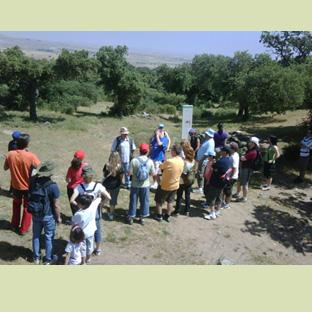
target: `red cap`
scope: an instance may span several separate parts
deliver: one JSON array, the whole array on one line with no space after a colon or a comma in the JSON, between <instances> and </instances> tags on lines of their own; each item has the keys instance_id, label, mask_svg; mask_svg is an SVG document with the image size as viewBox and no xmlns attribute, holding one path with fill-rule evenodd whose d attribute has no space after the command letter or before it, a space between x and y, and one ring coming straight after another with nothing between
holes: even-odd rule
<instances>
[{"instance_id":1,"label":"red cap","mask_svg":"<svg viewBox=\"0 0 312 312\"><path fill-rule=\"evenodd\" d=\"M149 150L149 145L144 143L142 144L140 144L139 148L141 153L145 153L144 154L148 152Z\"/></svg>"},{"instance_id":2,"label":"red cap","mask_svg":"<svg viewBox=\"0 0 312 312\"><path fill-rule=\"evenodd\" d=\"M75 152L74 157L79 158L77 159L83 160L85 157L85 152L83 150L79 150Z\"/></svg>"}]
</instances>

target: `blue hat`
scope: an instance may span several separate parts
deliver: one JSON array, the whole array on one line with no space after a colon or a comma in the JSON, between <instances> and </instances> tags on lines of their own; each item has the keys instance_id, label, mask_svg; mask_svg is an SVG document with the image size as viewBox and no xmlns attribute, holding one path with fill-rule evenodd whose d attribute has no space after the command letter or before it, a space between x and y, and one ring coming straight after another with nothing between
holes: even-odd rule
<instances>
[{"instance_id":1,"label":"blue hat","mask_svg":"<svg viewBox=\"0 0 312 312\"><path fill-rule=\"evenodd\" d=\"M165 125L161 123L158 125L158 129L166 128L165 127Z\"/></svg>"},{"instance_id":2,"label":"blue hat","mask_svg":"<svg viewBox=\"0 0 312 312\"><path fill-rule=\"evenodd\" d=\"M208 136L213 138L214 136L215 131L213 129L209 128L206 132L205 130L205 134L208 135Z\"/></svg>"},{"instance_id":3,"label":"blue hat","mask_svg":"<svg viewBox=\"0 0 312 312\"><path fill-rule=\"evenodd\" d=\"M15 140L17 140L20 136L22 133L19 131L17 130L12 133L12 138Z\"/></svg>"}]
</instances>

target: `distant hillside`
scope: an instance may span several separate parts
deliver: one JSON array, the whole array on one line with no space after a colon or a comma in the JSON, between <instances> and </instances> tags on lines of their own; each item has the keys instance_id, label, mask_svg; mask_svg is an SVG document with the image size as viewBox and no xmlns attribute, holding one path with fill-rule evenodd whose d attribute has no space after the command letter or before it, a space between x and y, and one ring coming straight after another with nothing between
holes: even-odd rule
<instances>
[{"instance_id":1,"label":"distant hillside","mask_svg":"<svg viewBox=\"0 0 312 312\"><path fill-rule=\"evenodd\" d=\"M88 50L92 55L97 51L98 47L90 46L82 44L83 45L78 45L67 43L57 42L53 42L23 38L19 38L11 37L0 34L0 50L11 47L15 46L19 46L23 50L25 54L36 59L47 59L56 58L57 56L63 48L67 49L71 51L82 49ZM144 67L154 68L162 64L166 64L170 66L175 66L181 64L185 62L190 62L190 59L179 57L175 57L163 55L158 54L154 53L147 54L143 53L134 53L129 50L128 59L129 63L137 67Z\"/></svg>"}]
</instances>

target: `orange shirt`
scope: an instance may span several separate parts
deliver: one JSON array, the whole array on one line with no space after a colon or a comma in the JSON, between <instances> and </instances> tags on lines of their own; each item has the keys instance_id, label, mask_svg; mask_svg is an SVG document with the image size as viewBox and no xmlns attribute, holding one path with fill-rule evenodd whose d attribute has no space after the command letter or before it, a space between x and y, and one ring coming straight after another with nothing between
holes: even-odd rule
<instances>
[{"instance_id":1,"label":"orange shirt","mask_svg":"<svg viewBox=\"0 0 312 312\"><path fill-rule=\"evenodd\" d=\"M36 155L26 150L13 150L15 151L10 151L7 155L5 162L5 167L10 168L12 188L19 190L28 190L29 184L30 170L39 166L40 162Z\"/></svg>"},{"instance_id":2,"label":"orange shirt","mask_svg":"<svg viewBox=\"0 0 312 312\"><path fill-rule=\"evenodd\" d=\"M174 191L179 189L179 181L183 171L184 167L184 161L178 156L165 161L164 163L159 166L163 170L161 182L161 189L165 190L166 191Z\"/></svg>"}]
</instances>

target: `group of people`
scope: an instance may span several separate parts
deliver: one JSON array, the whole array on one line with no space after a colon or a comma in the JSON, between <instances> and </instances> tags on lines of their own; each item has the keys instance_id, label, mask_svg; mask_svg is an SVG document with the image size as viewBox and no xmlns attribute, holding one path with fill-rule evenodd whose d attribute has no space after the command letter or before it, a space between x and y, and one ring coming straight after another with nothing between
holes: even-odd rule
<instances>
[{"instance_id":1,"label":"group of people","mask_svg":"<svg viewBox=\"0 0 312 312\"><path fill-rule=\"evenodd\" d=\"M263 153L260 149L259 139L254 136L250 138L246 151L242 153L237 142L227 142L229 135L224 129L224 124L218 123L218 130L208 129L200 136L195 129L189 129L189 139L184 139L178 144L171 144L171 139L163 124L159 124L149 142L140 144L138 157L134 155L136 148L134 139L129 136L129 130L125 127L120 128L120 135L114 139L108 161L103 168L103 180L99 182L95 181L95 171L85 160L87 154L82 150L76 151L66 174L68 200L72 213L69 241L65 249L65 264L81 264L90 263L92 254L100 255L102 239L102 209L106 204L108 220L113 221L119 193L122 187L130 191L126 222L130 225L137 221L143 226L146 217L150 216L150 192L154 192L156 206L154 219L160 222L165 221L170 222L172 216L181 214L190 215L191 193L196 192L204 195L203 208L209 210L203 217L208 220L213 220L220 216L220 209L229 209L231 201L247 202L248 184L254 170L258 170L263 162L264 183L261 190L268 191L271 187L276 161L280 155L276 136L270 135ZM59 260L53 253L53 242L57 223L61 223L60 190L58 184L53 181L54 163L50 161L40 162L37 156L28 149L30 138L28 134L15 131L12 135L13 140L9 144L9 150L3 167L11 173L11 190L13 197L13 209L11 228L22 236L28 232L32 223L33 262L39 264L41 260L40 249L40 236L43 230L45 239L45 255L43 263L52 264ZM302 142L301 157L309 157L312 146L311 130ZM22 221L20 218L22 205L23 209ZM185 195L185 204L183 209L183 195ZM196 179L199 188L194 188ZM236 182L236 192L232 194ZM167 158L169 150L172 157ZM304 177L300 171L300 178Z\"/></svg>"}]
</instances>

